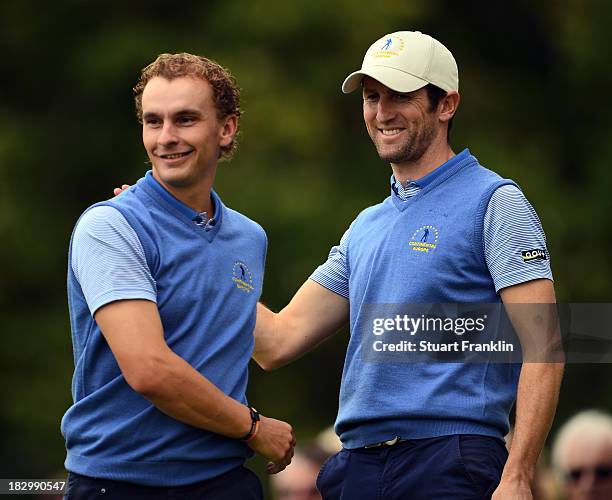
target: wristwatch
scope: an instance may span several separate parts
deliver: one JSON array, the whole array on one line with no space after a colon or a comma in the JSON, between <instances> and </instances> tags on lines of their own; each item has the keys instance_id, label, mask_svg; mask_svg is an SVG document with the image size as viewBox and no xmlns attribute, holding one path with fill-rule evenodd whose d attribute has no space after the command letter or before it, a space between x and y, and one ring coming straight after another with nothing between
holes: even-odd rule
<instances>
[{"instance_id":1,"label":"wristwatch","mask_svg":"<svg viewBox=\"0 0 612 500\"><path fill-rule=\"evenodd\" d=\"M257 433L259 426L260 420L260 416L257 410L251 406L248 406L250 412L251 420L251 427L247 434L240 438L239 439L245 442L247 442L254 438Z\"/></svg>"}]
</instances>

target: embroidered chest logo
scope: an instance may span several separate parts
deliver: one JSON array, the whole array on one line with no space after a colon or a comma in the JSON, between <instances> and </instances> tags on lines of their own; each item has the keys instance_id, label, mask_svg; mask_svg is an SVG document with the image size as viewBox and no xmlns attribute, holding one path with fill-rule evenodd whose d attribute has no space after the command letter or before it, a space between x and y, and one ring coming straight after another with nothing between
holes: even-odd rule
<instances>
[{"instance_id":1,"label":"embroidered chest logo","mask_svg":"<svg viewBox=\"0 0 612 500\"><path fill-rule=\"evenodd\" d=\"M414 251L427 253L436 249L439 237L439 231L435 226L429 225L422 226L414 232L409 242L410 247Z\"/></svg>"},{"instance_id":2,"label":"embroidered chest logo","mask_svg":"<svg viewBox=\"0 0 612 500\"><path fill-rule=\"evenodd\" d=\"M236 285L237 288L247 293L249 293L254 290L253 276L247 265L241 261L235 261L233 267L232 280Z\"/></svg>"}]
</instances>

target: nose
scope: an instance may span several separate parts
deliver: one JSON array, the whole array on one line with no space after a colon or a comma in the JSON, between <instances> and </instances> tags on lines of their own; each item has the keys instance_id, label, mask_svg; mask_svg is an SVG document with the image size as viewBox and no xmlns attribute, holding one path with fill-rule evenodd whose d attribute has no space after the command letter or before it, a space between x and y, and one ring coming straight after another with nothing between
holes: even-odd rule
<instances>
[{"instance_id":1,"label":"nose","mask_svg":"<svg viewBox=\"0 0 612 500\"><path fill-rule=\"evenodd\" d=\"M165 146L176 144L178 140L176 133L176 130L173 124L166 121L163 125L162 129L159 135L157 140L158 144Z\"/></svg>"},{"instance_id":2,"label":"nose","mask_svg":"<svg viewBox=\"0 0 612 500\"><path fill-rule=\"evenodd\" d=\"M377 109L376 118L379 123L387 122L391 120L395 117L396 113L393 104L383 96L378 101L377 105Z\"/></svg>"}]
</instances>

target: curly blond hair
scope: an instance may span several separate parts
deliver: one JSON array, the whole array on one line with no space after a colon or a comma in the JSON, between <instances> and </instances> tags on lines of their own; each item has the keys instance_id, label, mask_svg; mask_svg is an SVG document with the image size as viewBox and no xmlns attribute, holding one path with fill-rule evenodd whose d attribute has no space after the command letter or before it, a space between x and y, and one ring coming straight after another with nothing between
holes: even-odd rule
<instances>
[{"instance_id":1,"label":"curly blond hair","mask_svg":"<svg viewBox=\"0 0 612 500\"><path fill-rule=\"evenodd\" d=\"M221 156L227 159L231 158L237 147L237 140L239 119L241 115L240 102L240 90L237 86L234 78L229 71L214 61L204 57L186 53L169 54L165 53L158 56L154 62L143 68L139 79L133 88L137 119L142 124L142 94L147 83L153 78L158 76L169 80L186 76L203 79L211 85L213 92L213 96L218 118L222 119L232 115L237 117L237 134L229 145L221 147Z\"/></svg>"}]
</instances>

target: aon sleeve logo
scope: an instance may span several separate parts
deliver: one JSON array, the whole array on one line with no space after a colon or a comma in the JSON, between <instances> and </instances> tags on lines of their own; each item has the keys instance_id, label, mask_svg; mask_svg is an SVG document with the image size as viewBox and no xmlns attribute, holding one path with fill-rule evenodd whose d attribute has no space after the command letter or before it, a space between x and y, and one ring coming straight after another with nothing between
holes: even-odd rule
<instances>
[{"instance_id":1,"label":"aon sleeve logo","mask_svg":"<svg viewBox=\"0 0 612 500\"><path fill-rule=\"evenodd\" d=\"M533 250L522 251L521 254L524 262L529 262L535 260L547 260L546 251L542 249L531 249Z\"/></svg>"}]
</instances>

